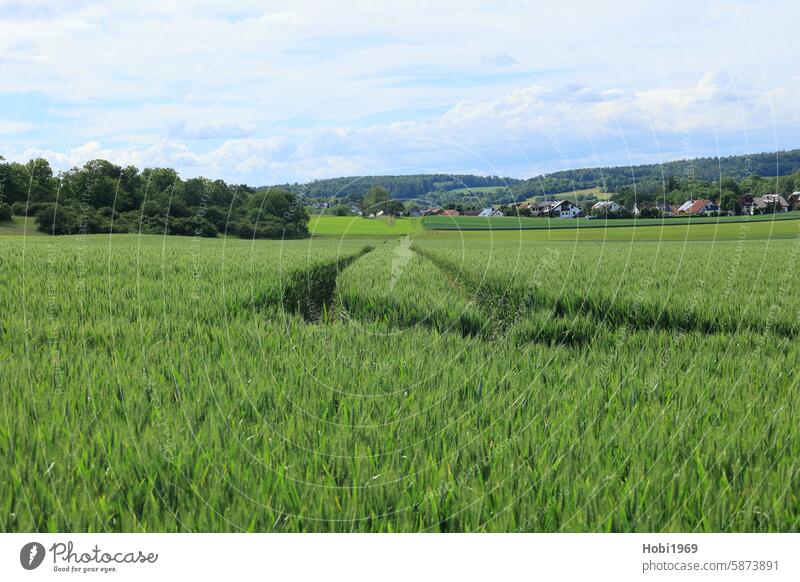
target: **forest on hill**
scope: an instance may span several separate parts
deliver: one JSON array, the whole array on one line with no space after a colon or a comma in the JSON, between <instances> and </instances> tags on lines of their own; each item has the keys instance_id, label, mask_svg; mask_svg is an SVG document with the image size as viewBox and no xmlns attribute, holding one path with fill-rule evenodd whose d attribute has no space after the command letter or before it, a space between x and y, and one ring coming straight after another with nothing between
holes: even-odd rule
<instances>
[{"instance_id":1,"label":"forest on hill","mask_svg":"<svg viewBox=\"0 0 800 582\"><path fill-rule=\"evenodd\" d=\"M684 182L717 183L723 178L728 178L741 182L753 176L765 178L787 176L800 170L800 149L786 151L719 157L706 157L673 161L662 163L625 166L585 168L555 172L518 182L510 187L513 197L518 200L534 197L550 197L557 194L598 187L604 191L615 193L636 188L637 193L647 198L657 194L674 190L675 185Z\"/></svg>"},{"instance_id":2,"label":"forest on hill","mask_svg":"<svg viewBox=\"0 0 800 582\"><path fill-rule=\"evenodd\" d=\"M783 151L721 157L705 157L672 161L661 164L583 168L548 173L525 180L506 177L490 176L436 174L393 176L361 176L317 180L306 184L285 184L281 187L312 200L335 200L356 203L372 187L384 187L395 200L421 199L429 203L443 206L507 204L532 198L549 199L559 196L572 199L572 193L598 188L602 192L613 193L623 200L652 200L674 191L688 192L693 189L708 190L718 186L722 178L730 178L746 190L749 178L777 178L789 176L800 171L800 149ZM794 182L777 180L780 184L762 181L761 186L767 184L784 194L791 192ZM592 202L592 196L582 194L580 202ZM754 194L767 193L756 190Z\"/></svg>"},{"instance_id":3,"label":"forest on hill","mask_svg":"<svg viewBox=\"0 0 800 582\"><path fill-rule=\"evenodd\" d=\"M446 192L468 188L482 188L491 187L504 188L520 182L520 180L506 177L469 175L439 174L421 174L417 175L400 175L344 177L318 180L302 184L282 184L283 188L312 199L325 199L332 198L354 200L372 187L381 187L386 189L394 199L405 200L426 197L435 192Z\"/></svg>"}]
</instances>

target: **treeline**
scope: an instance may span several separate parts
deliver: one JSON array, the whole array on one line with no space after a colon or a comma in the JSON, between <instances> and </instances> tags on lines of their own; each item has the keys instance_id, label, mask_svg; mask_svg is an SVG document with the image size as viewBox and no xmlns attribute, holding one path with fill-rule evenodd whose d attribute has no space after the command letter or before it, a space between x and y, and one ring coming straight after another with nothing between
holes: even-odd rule
<instances>
[{"instance_id":1,"label":"treeline","mask_svg":"<svg viewBox=\"0 0 800 582\"><path fill-rule=\"evenodd\" d=\"M669 180L672 187L681 182L689 182L713 184L725 176L739 182L751 176L772 177L783 177L800 171L800 149L776 152L722 157L708 157L654 164L630 166L586 168L556 172L521 181L510 187L517 201L533 197L551 197L556 194L598 187L607 192L617 192L635 187L645 193L651 192L661 186L663 190Z\"/></svg>"},{"instance_id":2,"label":"treeline","mask_svg":"<svg viewBox=\"0 0 800 582\"><path fill-rule=\"evenodd\" d=\"M363 196L365 192L374 187L381 187L386 189L394 199L404 200L416 198L426 198L431 192L444 192L464 188L493 187L502 187L517 183L520 180L493 176L436 174L423 175L347 177L319 180L304 184L286 184L282 187L308 198L317 199L325 199L334 197L340 200L350 200L355 201Z\"/></svg>"},{"instance_id":3,"label":"treeline","mask_svg":"<svg viewBox=\"0 0 800 582\"><path fill-rule=\"evenodd\" d=\"M175 170L167 168L148 168L141 171L133 166L122 167L103 160L93 160L79 167L55 175L46 159L30 160L26 165L0 159L0 216L9 209L15 214L33 216L40 231L56 234L127 232L213 237L224 232L250 238L300 238L308 236L308 213L296 194L282 188L254 188L200 177L183 180Z\"/></svg>"},{"instance_id":4,"label":"treeline","mask_svg":"<svg viewBox=\"0 0 800 582\"><path fill-rule=\"evenodd\" d=\"M0 220L7 220L13 214L34 216L38 229L55 234L122 232L208 236L226 233L251 238L299 238L308 236L309 208L335 214L384 212L392 215L411 211L415 198L434 205L465 210L496 204L509 205L530 198L568 198L580 206L590 207L597 199L593 193L572 194L576 191L596 188L613 193L611 199L631 210L634 203L662 201L677 204L689 199L717 200L724 211L737 212L747 197L778 193L785 196L800 189L800 149L771 153L687 160L629 167L590 168L558 172L523 181L495 176L455 175L444 174L339 178L265 188L258 188L199 177L183 180L174 169L123 167L98 159L55 175L46 159L35 159L23 164L0 159ZM488 189L463 192L461 188Z\"/></svg>"}]
</instances>

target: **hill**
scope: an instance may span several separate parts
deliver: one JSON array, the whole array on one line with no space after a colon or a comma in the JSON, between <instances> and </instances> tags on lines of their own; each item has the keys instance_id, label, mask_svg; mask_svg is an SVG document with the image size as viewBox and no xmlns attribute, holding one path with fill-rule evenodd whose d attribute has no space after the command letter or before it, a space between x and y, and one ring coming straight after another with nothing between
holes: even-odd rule
<instances>
[{"instance_id":1,"label":"hill","mask_svg":"<svg viewBox=\"0 0 800 582\"><path fill-rule=\"evenodd\" d=\"M423 199L436 204L461 203L465 197L480 197L485 204L527 200L569 193L574 196L606 199L614 192L632 189L635 185L638 191L672 191L689 182L714 183L724 177L740 181L752 176L769 177L782 177L800 171L800 149L773 152L717 157L705 157L631 166L611 166L566 170L545 174L524 180L506 177L469 175L432 174L372 176L355 176L318 180L303 184L285 184L281 186L306 197L322 199L334 197L341 199L358 199L372 186L385 187L394 198L400 200Z\"/></svg>"},{"instance_id":2,"label":"hill","mask_svg":"<svg viewBox=\"0 0 800 582\"><path fill-rule=\"evenodd\" d=\"M587 168L562 171L546 174L515 183L511 188L515 198L520 200L538 196L548 196L560 193L593 188L599 188L606 192L616 192L634 185L643 185L690 179L709 182L719 181L721 177L728 177L739 181L751 176L772 177L790 175L800 170L800 149L784 151L721 157L708 157L678 160L657 164Z\"/></svg>"},{"instance_id":3,"label":"hill","mask_svg":"<svg viewBox=\"0 0 800 582\"><path fill-rule=\"evenodd\" d=\"M462 191L466 194L470 188L488 189L492 190L510 186L521 181L517 179L493 176L435 174L412 175L366 176L345 177L319 180L304 184L285 184L283 187L309 198L342 198L360 197L371 187L379 186L387 189L394 199L404 200L425 197L433 192Z\"/></svg>"}]
</instances>

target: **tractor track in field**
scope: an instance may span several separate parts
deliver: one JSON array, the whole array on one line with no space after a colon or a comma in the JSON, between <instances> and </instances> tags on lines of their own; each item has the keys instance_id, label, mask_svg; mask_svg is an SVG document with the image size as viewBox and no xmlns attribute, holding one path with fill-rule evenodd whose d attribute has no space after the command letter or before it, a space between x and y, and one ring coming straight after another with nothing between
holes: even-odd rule
<instances>
[{"instance_id":1,"label":"tractor track in field","mask_svg":"<svg viewBox=\"0 0 800 582\"><path fill-rule=\"evenodd\" d=\"M434 265L467 302L475 305L486 317L484 321L461 318L445 320L441 317L408 318L401 314L392 318L392 326L401 329L410 329L421 325L440 332L457 333L464 337L473 337L488 341L510 337L521 343L542 343L568 345L580 345L594 342L601 329L615 329L668 331L709 335L731 335L741 332L770 334L790 338L798 337L797 328L773 325L768 321L721 321L706 315L673 309L588 295L561 295L554 297L533 288L497 277L473 274L450 260L412 244L411 250ZM262 304L279 304L286 313L298 315L308 324L328 323L335 320L337 277L351 264L374 249L366 245L361 251L293 272L279 295L266 300ZM369 321L379 321L381 317L347 311L343 314L347 318ZM388 301L378 311L388 313L399 308Z\"/></svg>"},{"instance_id":2,"label":"tractor track in field","mask_svg":"<svg viewBox=\"0 0 800 582\"><path fill-rule=\"evenodd\" d=\"M483 330L482 338L489 340L495 340L509 337L521 344L528 343L537 343L576 346L593 342L596 336L596 327L588 326L585 321L566 318L545 306L542 298L532 289L522 286L502 283L498 280L474 276L447 260L433 253L417 247L411 247L419 256L433 264L468 301L476 304L487 316L487 323Z\"/></svg>"},{"instance_id":3,"label":"tractor track in field","mask_svg":"<svg viewBox=\"0 0 800 582\"><path fill-rule=\"evenodd\" d=\"M518 323L533 314L548 314L556 328L543 332L554 340L560 336L565 343L583 343L590 340L596 334L586 327L587 323L612 329L668 331L709 335L732 335L742 332L771 334L792 339L799 336L797 327L777 325L773 322L760 320L740 321L719 320L703 314L647 304L643 302L627 302L605 297L578 294L550 296L527 286L487 275L476 276L450 260L425 249L412 245L412 250L433 263L458 287L462 290L494 319L498 336L514 333ZM579 322L580 331L563 324L570 321ZM529 341L537 340L533 329L522 334L530 336Z\"/></svg>"},{"instance_id":4,"label":"tractor track in field","mask_svg":"<svg viewBox=\"0 0 800 582\"><path fill-rule=\"evenodd\" d=\"M334 317L334 309L337 279L341 272L355 261L373 250L373 246L365 246L361 251L295 271L289 275L288 279L280 294L262 299L260 303L262 306L279 304L286 313L300 315L306 323L318 323L331 321Z\"/></svg>"}]
</instances>

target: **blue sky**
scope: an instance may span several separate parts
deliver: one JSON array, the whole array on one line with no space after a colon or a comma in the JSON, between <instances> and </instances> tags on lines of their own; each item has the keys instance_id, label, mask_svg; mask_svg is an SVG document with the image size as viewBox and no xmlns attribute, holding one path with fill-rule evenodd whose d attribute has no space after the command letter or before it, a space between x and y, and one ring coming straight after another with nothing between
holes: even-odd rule
<instances>
[{"instance_id":1,"label":"blue sky","mask_svg":"<svg viewBox=\"0 0 800 582\"><path fill-rule=\"evenodd\" d=\"M252 184L282 183L345 175L433 172L493 174L521 177L572 167L654 162L686 157L765 151L800 147L796 24L800 6L790 1L598 1L278 2L134 2L4 2L0 0L0 155L21 161L41 154L62 170L99 156L124 165L176 167L185 177L203 175Z\"/></svg>"}]
</instances>

